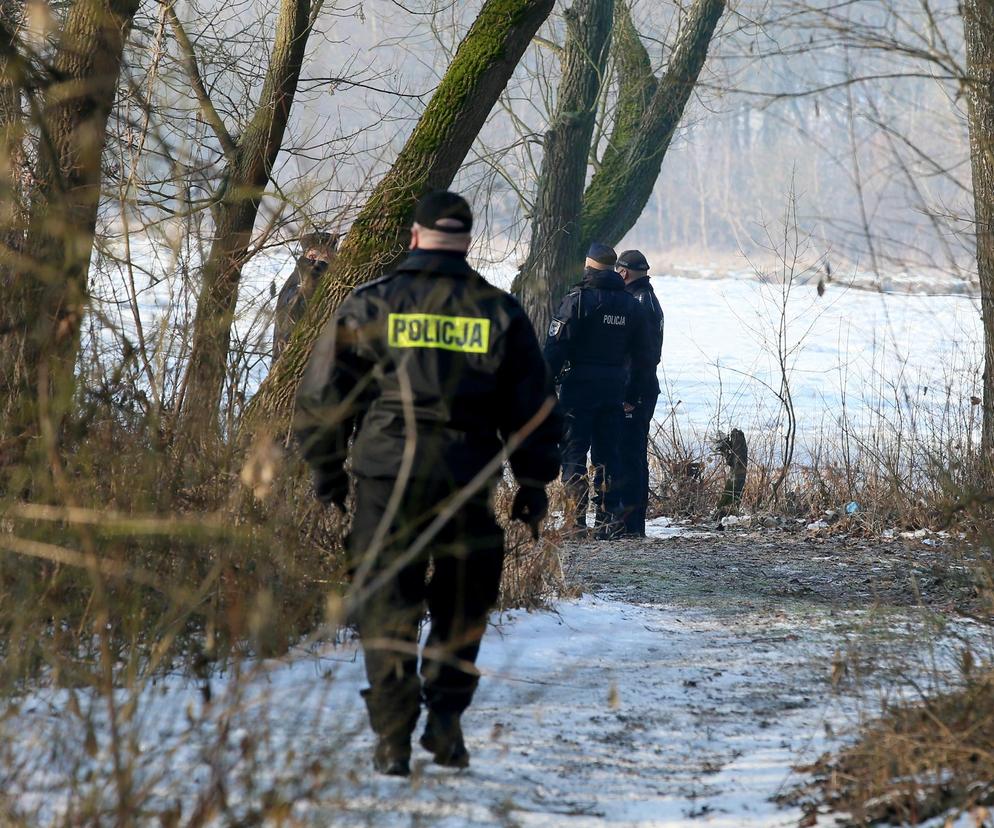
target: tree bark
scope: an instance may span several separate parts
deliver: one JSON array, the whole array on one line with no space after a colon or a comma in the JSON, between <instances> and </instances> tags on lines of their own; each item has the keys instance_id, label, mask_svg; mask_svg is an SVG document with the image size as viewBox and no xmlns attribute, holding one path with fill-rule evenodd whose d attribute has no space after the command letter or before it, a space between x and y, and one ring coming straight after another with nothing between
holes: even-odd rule
<instances>
[{"instance_id":1,"label":"tree bark","mask_svg":"<svg viewBox=\"0 0 994 828\"><path fill-rule=\"evenodd\" d=\"M600 167L593 177L585 195L581 237L583 242L599 241L616 245L635 224L652 194L664 158L704 64L716 28L725 8L725 0L697 0L683 22L678 39L663 77L658 83L635 128L626 130L612 153L606 153ZM632 83L626 108L636 108L644 98L647 81L637 77ZM645 49L633 28L625 41L630 50ZM635 65L646 65L640 59Z\"/></svg>"},{"instance_id":2,"label":"tree bark","mask_svg":"<svg viewBox=\"0 0 994 828\"><path fill-rule=\"evenodd\" d=\"M642 119L651 102L659 84L653 73L650 57L632 21L628 2L617 2L615 8L615 16L611 50L618 89L612 131L601 162L611 164L630 146L640 128Z\"/></svg>"},{"instance_id":3,"label":"tree bark","mask_svg":"<svg viewBox=\"0 0 994 828\"><path fill-rule=\"evenodd\" d=\"M246 260L261 200L283 141L300 74L311 26L311 0L282 0L270 61L257 110L240 140L234 141L213 109L199 80L192 51L187 54L191 77L208 120L228 158L220 199L214 211L215 235L204 266L187 372L179 405L178 431L184 440L213 439L216 435L221 396L242 268ZM173 19L181 42L186 38L177 18Z\"/></svg>"},{"instance_id":4,"label":"tree bark","mask_svg":"<svg viewBox=\"0 0 994 828\"><path fill-rule=\"evenodd\" d=\"M582 241L580 237L580 221L587 166L596 119L597 107L609 49L615 0L577 0L565 13L566 35L562 61L562 72L555 112L543 143L543 156L533 214L529 255L516 277L512 290L519 298L537 330L542 332L548 327L552 305L569 281L581 271Z\"/></svg>"},{"instance_id":5,"label":"tree bark","mask_svg":"<svg viewBox=\"0 0 994 828\"><path fill-rule=\"evenodd\" d=\"M25 61L18 50L16 33L21 24L22 6L15 0L0 0L0 296L5 297L0 304L0 446L13 430L13 407L26 383L23 375L26 340L24 333L27 314L23 285L16 279L13 264L23 250L27 222L23 187L25 159L21 143L25 128L21 100L25 82ZM0 447L0 467L4 461L4 451Z\"/></svg>"},{"instance_id":6,"label":"tree bark","mask_svg":"<svg viewBox=\"0 0 994 828\"><path fill-rule=\"evenodd\" d=\"M487 0L460 46L442 80L390 171L379 183L343 241L333 267L323 279L281 357L251 403L244 426L249 436L264 430L281 430L287 424L297 386L313 345L339 304L353 288L382 275L403 256L409 241L409 228L417 199L428 191L448 188L530 41L553 8L553 0Z\"/></svg>"},{"instance_id":7,"label":"tree bark","mask_svg":"<svg viewBox=\"0 0 994 828\"><path fill-rule=\"evenodd\" d=\"M24 149L25 126L22 102L24 79L24 60L17 50L17 32L22 26L24 11L24 0L0 0L0 108L0 243L4 250L16 254L22 250L27 218L27 161ZM0 273L9 274L10 258L5 255L0 260Z\"/></svg>"},{"instance_id":8,"label":"tree bark","mask_svg":"<svg viewBox=\"0 0 994 828\"><path fill-rule=\"evenodd\" d=\"M80 326L87 301L89 263L92 251L101 183L101 160L106 138L107 123L115 98L124 48L140 0L76 0L68 11L44 93L44 105L31 118L38 123L40 135L24 252L12 261L14 296L5 296L17 313L6 331L10 338L3 345L18 359L19 369L0 378L0 409L7 412L7 436L34 431L40 402L46 403L55 434L72 399ZM8 65L18 62L14 39L6 56ZM15 73L24 81L26 71Z\"/></svg>"},{"instance_id":9,"label":"tree bark","mask_svg":"<svg viewBox=\"0 0 994 828\"><path fill-rule=\"evenodd\" d=\"M989 466L994 465L994 5L988 0L964 0L963 9L967 57L969 125L975 210L977 257L985 347L982 442L981 447L983 462Z\"/></svg>"},{"instance_id":10,"label":"tree bark","mask_svg":"<svg viewBox=\"0 0 994 828\"><path fill-rule=\"evenodd\" d=\"M582 253L594 240L615 246L636 222L652 194L663 160L703 66L716 28L725 7L725 0L696 0L682 25L679 37L662 80L653 77L648 55L632 23L627 5L618 3L613 48L618 82L618 100L612 134L600 163L578 205L571 189L583 183L585 168L568 181L557 173L563 162L548 153L563 153L561 146L547 144L540 180L530 253L513 287L540 331L547 323L554 305L566 291L579 266ZM566 205L550 223L538 205ZM584 152L590 154L590 140L588 136ZM565 71L561 91L569 78ZM579 150L569 149L570 157Z\"/></svg>"}]
</instances>

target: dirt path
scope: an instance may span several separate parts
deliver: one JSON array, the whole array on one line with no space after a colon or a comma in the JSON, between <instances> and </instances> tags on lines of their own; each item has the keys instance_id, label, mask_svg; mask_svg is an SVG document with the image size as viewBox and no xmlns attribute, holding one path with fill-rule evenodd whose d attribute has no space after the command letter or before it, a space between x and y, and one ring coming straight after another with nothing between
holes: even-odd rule
<instances>
[{"instance_id":1,"label":"dirt path","mask_svg":"<svg viewBox=\"0 0 994 828\"><path fill-rule=\"evenodd\" d=\"M948 539L933 535L870 540L862 538L819 534L800 526L791 529L735 529L707 532L693 527L672 527L664 520L649 525L650 538L602 543L576 542L566 544L564 565L571 584L589 592L606 592L631 601L707 605L716 610L767 605L786 606L795 601L835 609L886 609L922 607L946 613L979 611L971 570L976 562L963 561Z\"/></svg>"},{"instance_id":2,"label":"dirt path","mask_svg":"<svg viewBox=\"0 0 994 828\"><path fill-rule=\"evenodd\" d=\"M797 530L736 530L706 533L657 523L646 541L573 542L562 551L568 580L588 597L558 605L557 615L509 613L485 641L481 659L484 677L476 704L466 719L475 761L470 773L446 776L430 765L418 765L422 780L416 794L404 800L405 818L381 811L372 796L347 815L379 824L562 826L795 826L810 816L795 808L779 808L774 799L801 780L792 769L840 743L863 716L877 713L881 698L950 679L965 640L984 647L985 630L955 618L954 607L971 607L976 600L963 563L950 563L949 550L928 537L872 543ZM835 816L824 816L816 824L835 825Z\"/></svg>"},{"instance_id":3,"label":"dirt path","mask_svg":"<svg viewBox=\"0 0 994 828\"><path fill-rule=\"evenodd\" d=\"M440 769L417 746L410 780L380 778L368 771L372 744L358 690L364 684L361 661L353 641L245 670L240 683L222 678L214 683L213 702L205 706L199 688L181 678L164 680L140 699L128 738L143 746L135 778L155 781L146 813L194 800L219 763L225 765L233 814L245 814L269 786L286 791L318 779L317 795L292 807L293 825L575 828L599 826L797 826L805 815L796 808L781 809L771 800L799 780L792 769L845 739L845 729L878 710L881 698L949 679L964 644L992 653L984 628L920 606L918 593L934 608L968 605L973 598L960 569L944 567L945 550L929 546L917 551L901 542L872 546L838 540L810 540L806 533L732 531L706 536L659 527L647 542L571 543L564 551L568 576L588 592L582 599L560 602L552 612L514 612L495 617L480 654L481 687L464 723L473 764L463 773ZM0 780L5 790L40 818L59 814L61 778L110 778L113 765L105 745L86 744L64 691L52 690L27 700L20 715L6 725L5 745L23 773Z\"/></svg>"}]
</instances>

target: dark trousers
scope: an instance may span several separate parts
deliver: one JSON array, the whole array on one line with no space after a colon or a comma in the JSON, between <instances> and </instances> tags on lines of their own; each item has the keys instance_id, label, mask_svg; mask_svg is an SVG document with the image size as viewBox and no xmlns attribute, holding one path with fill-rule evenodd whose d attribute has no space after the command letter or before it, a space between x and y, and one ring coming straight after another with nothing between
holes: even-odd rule
<instances>
[{"instance_id":1,"label":"dark trousers","mask_svg":"<svg viewBox=\"0 0 994 828\"><path fill-rule=\"evenodd\" d=\"M622 519L627 533L644 535L648 501L649 479L648 444L649 433L658 395L654 395L640 402L633 411L625 415L621 430L619 451L621 470L621 498L623 502Z\"/></svg>"},{"instance_id":2,"label":"dark trousers","mask_svg":"<svg viewBox=\"0 0 994 828\"><path fill-rule=\"evenodd\" d=\"M616 486L619 469L619 439L623 416L621 404L594 408L573 408L566 411L566 427L562 451L562 478L575 505L574 521L577 526L585 526L589 494L589 485L587 469L587 456L590 451L595 467L595 488L593 498L598 513L604 522L613 522L619 514L620 494Z\"/></svg>"},{"instance_id":3,"label":"dark trousers","mask_svg":"<svg viewBox=\"0 0 994 828\"><path fill-rule=\"evenodd\" d=\"M417 722L422 696L429 710L460 713L469 705L478 682L475 661L490 612L497 602L503 561L503 536L492 511L489 487L473 496L449 521L421 553L411 557L407 551L439 513L456 488L426 480L413 480L406 485L395 515L389 520L378 552L373 545L395 487L395 481L358 477L356 481L355 513L347 547L353 579L352 591L369 688L363 691L373 729L380 737L408 739ZM418 633L426 605L431 617L431 628L421 659L421 680L418 676ZM430 559L434 563L431 580L425 581Z\"/></svg>"}]
</instances>

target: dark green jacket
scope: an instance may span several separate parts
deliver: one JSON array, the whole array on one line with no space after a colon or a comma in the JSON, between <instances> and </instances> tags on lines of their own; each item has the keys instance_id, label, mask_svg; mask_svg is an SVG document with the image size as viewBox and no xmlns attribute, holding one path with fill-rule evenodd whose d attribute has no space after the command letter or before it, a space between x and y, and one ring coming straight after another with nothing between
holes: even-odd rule
<instances>
[{"instance_id":1,"label":"dark green jacket","mask_svg":"<svg viewBox=\"0 0 994 828\"><path fill-rule=\"evenodd\" d=\"M298 393L295 432L306 458L321 479L341 480L350 437L355 433L351 464L356 474L376 478L396 478L407 463L412 478L443 480L458 486L469 481L548 403L554 406L545 418L531 424L529 436L509 457L517 481L541 485L557 477L560 459L558 447L562 424L548 370L530 322L515 298L488 283L469 266L462 254L415 250L392 274L359 288L345 300L316 345Z\"/></svg>"}]
</instances>

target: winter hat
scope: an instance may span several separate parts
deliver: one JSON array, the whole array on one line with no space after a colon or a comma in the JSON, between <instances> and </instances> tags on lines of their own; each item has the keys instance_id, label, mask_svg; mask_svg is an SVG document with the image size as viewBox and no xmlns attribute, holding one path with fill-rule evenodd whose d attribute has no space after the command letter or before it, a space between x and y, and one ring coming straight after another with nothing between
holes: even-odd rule
<instances>
[{"instance_id":1,"label":"winter hat","mask_svg":"<svg viewBox=\"0 0 994 828\"><path fill-rule=\"evenodd\" d=\"M648 271L650 267L643 253L637 250L630 250L622 252L618 257L617 262L617 268L623 268L634 271Z\"/></svg>"},{"instance_id":2,"label":"winter hat","mask_svg":"<svg viewBox=\"0 0 994 828\"><path fill-rule=\"evenodd\" d=\"M590 247L587 253L585 265L588 267L601 270L610 269L614 266L617 259L615 251L609 246L595 242Z\"/></svg>"},{"instance_id":3,"label":"winter hat","mask_svg":"<svg viewBox=\"0 0 994 828\"><path fill-rule=\"evenodd\" d=\"M471 231L473 222L472 212L466 200L457 194L447 191L435 191L426 195L418 202L415 213L415 223L424 229L453 234L466 234Z\"/></svg>"},{"instance_id":4,"label":"winter hat","mask_svg":"<svg viewBox=\"0 0 994 828\"><path fill-rule=\"evenodd\" d=\"M312 249L316 249L326 251L333 251L337 249L337 245L339 238L339 234L321 231L315 231L303 235L300 240L301 248L304 253Z\"/></svg>"}]
</instances>

